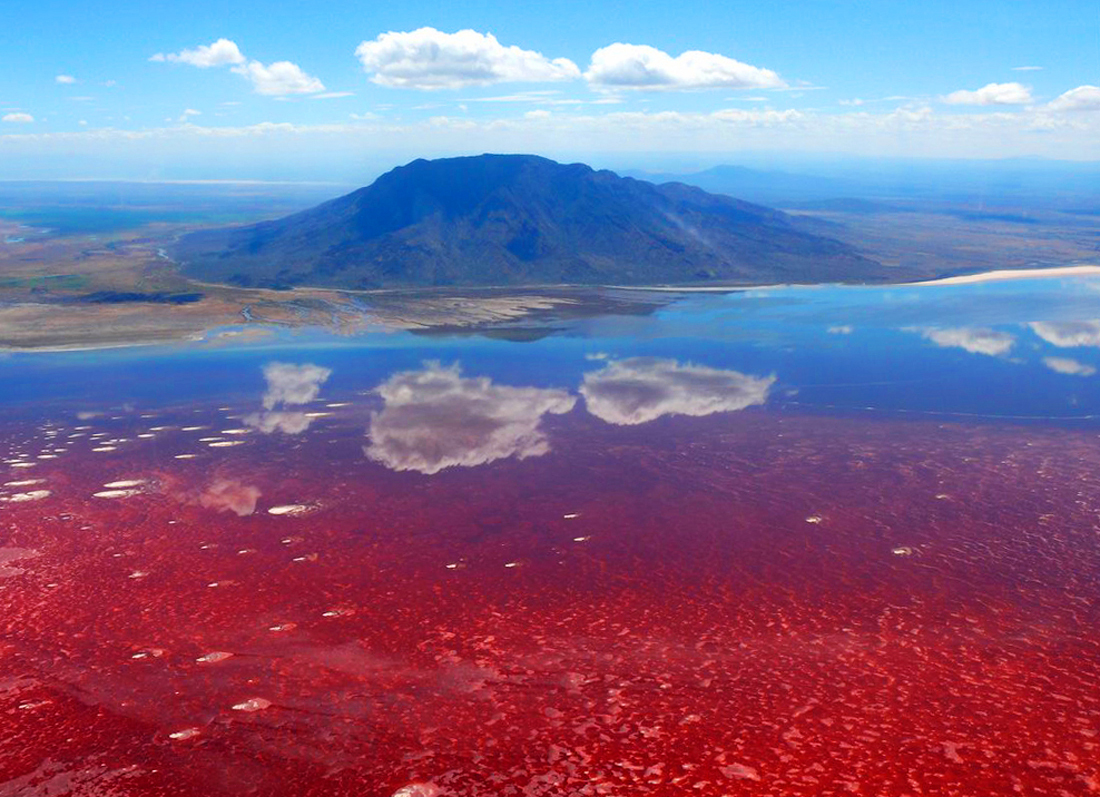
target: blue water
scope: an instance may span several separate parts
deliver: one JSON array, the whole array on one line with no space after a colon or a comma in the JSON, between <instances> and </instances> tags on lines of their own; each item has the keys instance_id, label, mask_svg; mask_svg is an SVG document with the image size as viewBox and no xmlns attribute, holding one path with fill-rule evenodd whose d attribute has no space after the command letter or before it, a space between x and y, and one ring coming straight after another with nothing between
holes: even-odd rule
<instances>
[{"instance_id":1,"label":"blue water","mask_svg":"<svg viewBox=\"0 0 1100 797\"><path fill-rule=\"evenodd\" d=\"M765 406L780 411L910 415L1089 424L1100 412L1100 292L1100 278L1074 277L1025 280L957 286L829 287L777 288L722 294L690 294L649 315L608 316L556 323L554 333L532 342L513 342L476 335L426 336L400 332L337 337L318 331L280 332L262 342L215 347L205 343L61 353L10 353L0 356L0 403L10 410L81 406L142 407L256 397L264 392L263 364L273 361L317 364L333 370L324 393L332 400L371 390L397 372L419 369L426 360L460 364L464 376L484 376L506 385L562 388L575 393L585 377L612 362L637 357L654 357L759 377L775 376Z\"/></svg>"}]
</instances>

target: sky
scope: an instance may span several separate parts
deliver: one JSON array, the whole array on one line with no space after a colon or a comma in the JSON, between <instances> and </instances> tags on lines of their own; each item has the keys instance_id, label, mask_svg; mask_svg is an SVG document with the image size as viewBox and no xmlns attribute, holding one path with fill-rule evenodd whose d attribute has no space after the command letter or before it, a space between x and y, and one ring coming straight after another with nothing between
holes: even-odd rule
<instances>
[{"instance_id":1,"label":"sky","mask_svg":"<svg viewBox=\"0 0 1100 797\"><path fill-rule=\"evenodd\" d=\"M22 5L0 25L0 179L51 178L340 180L417 157L520 151L616 166L663 168L737 162L755 153L936 158L1045 158L1100 161L1100 5L1095 0L995 1L807 0L787 2L604 1L521 4L408 0L398 3L256 0L154 4L129 0L40 0Z\"/></svg>"}]
</instances>

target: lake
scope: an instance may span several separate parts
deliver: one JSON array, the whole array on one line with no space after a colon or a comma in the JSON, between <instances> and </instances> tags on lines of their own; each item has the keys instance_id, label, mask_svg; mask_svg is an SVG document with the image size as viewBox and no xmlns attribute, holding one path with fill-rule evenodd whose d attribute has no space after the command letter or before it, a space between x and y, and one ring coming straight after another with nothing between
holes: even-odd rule
<instances>
[{"instance_id":1,"label":"lake","mask_svg":"<svg viewBox=\"0 0 1100 797\"><path fill-rule=\"evenodd\" d=\"M382 330L351 336L278 328L259 338L233 327L182 345L0 355L0 712L0 779L13 794L234 795L963 794L1083 795L1100 789L1100 545L1100 278L1062 277L944 286L784 287L671 296L648 314L561 318L473 335Z\"/></svg>"}]
</instances>

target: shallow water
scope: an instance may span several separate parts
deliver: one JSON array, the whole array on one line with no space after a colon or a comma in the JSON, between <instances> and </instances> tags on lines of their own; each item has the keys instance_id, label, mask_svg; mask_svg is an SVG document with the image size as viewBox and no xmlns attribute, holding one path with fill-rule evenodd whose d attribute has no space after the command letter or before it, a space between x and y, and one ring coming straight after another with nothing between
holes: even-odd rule
<instances>
[{"instance_id":1,"label":"shallow water","mask_svg":"<svg viewBox=\"0 0 1100 797\"><path fill-rule=\"evenodd\" d=\"M380 333L350 338L287 331L265 342L9 356L0 360L0 712L0 792L15 794L786 794L1087 794L1100 788L1100 547L1100 393L1100 281L1072 278L944 287L786 288L687 297L652 314L553 322L538 340Z\"/></svg>"}]
</instances>

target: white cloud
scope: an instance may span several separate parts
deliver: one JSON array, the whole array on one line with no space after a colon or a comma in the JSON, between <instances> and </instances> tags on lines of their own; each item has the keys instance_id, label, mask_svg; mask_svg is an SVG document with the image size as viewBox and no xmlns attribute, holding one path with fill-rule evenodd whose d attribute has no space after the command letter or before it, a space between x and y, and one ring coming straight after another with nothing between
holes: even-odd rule
<instances>
[{"instance_id":1,"label":"white cloud","mask_svg":"<svg viewBox=\"0 0 1100 797\"><path fill-rule=\"evenodd\" d=\"M960 348L970 353L997 356L1005 354L1013 348L1016 338L1011 334L986 328L972 327L958 327L956 328L932 328L910 329L938 346L946 348Z\"/></svg>"},{"instance_id":2,"label":"white cloud","mask_svg":"<svg viewBox=\"0 0 1100 797\"><path fill-rule=\"evenodd\" d=\"M1081 376L1085 377L1094 375L1098 370L1094 367L1071 358L1057 357L1046 357L1041 361L1050 369L1060 374Z\"/></svg>"},{"instance_id":3,"label":"white cloud","mask_svg":"<svg viewBox=\"0 0 1100 797\"><path fill-rule=\"evenodd\" d=\"M212 44L168 54L157 53L149 61L183 63L202 68L229 66L233 72L250 80L256 93L268 96L284 96L292 94L315 94L326 91L323 83L317 78L306 73L297 65L288 61L279 61L266 65L259 61L246 59L236 43L223 37Z\"/></svg>"},{"instance_id":4,"label":"white cloud","mask_svg":"<svg viewBox=\"0 0 1100 797\"><path fill-rule=\"evenodd\" d=\"M1039 71L1044 68L1040 66L1020 66L1012 68L1013 71Z\"/></svg>"},{"instance_id":5,"label":"white cloud","mask_svg":"<svg viewBox=\"0 0 1100 797\"><path fill-rule=\"evenodd\" d=\"M1033 322L1028 325L1035 334L1045 341L1059 348L1086 347L1100 347L1100 320L1083 320L1068 322Z\"/></svg>"},{"instance_id":6,"label":"white cloud","mask_svg":"<svg viewBox=\"0 0 1100 797\"><path fill-rule=\"evenodd\" d=\"M3 117L0 117L0 121L7 123L30 123L34 122L34 117L28 113L18 112L5 114Z\"/></svg>"},{"instance_id":7,"label":"white cloud","mask_svg":"<svg viewBox=\"0 0 1100 797\"><path fill-rule=\"evenodd\" d=\"M1003 84L992 83L973 91L963 90L955 91L942 98L944 103L956 105L975 105L979 106L1002 105L1015 105L1028 104L1033 101L1030 88L1019 83L1012 82Z\"/></svg>"},{"instance_id":8,"label":"white cloud","mask_svg":"<svg viewBox=\"0 0 1100 797\"><path fill-rule=\"evenodd\" d=\"M1048 108L1057 111L1093 111L1100 110L1100 87L1089 85L1083 85L1064 93L1049 103Z\"/></svg>"},{"instance_id":9,"label":"white cloud","mask_svg":"<svg viewBox=\"0 0 1100 797\"><path fill-rule=\"evenodd\" d=\"M420 370L397 373L376 389L384 403L383 410L372 415L369 431L370 442L363 450L368 457L394 470L433 474L449 467L471 467L514 456L520 459L547 454L551 448L539 425L544 414L564 414L573 408L576 399L563 390L499 385L486 377L463 378L458 364L446 368L434 361Z\"/></svg>"},{"instance_id":10,"label":"white cloud","mask_svg":"<svg viewBox=\"0 0 1100 797\"><path fill-rule=\"evenodd\" d=\"M64 74L60 74L55 77L55 83L67 85L76 83L75 77L68 75Z\"/></svg>"},{"instance_id":11,"label":"white cloud","mask_svg":"<svg viewBox=\"0 0 1100 797\"><path fill-rule=\"evenodd\" d=\"M787 124L802 121L805 117L803 113L793 109L788 109L783 111L763 110L725 109L713 112L711 116L716 119L743 125L760 126Z\"/></svg>"},{"instance_id":12,"label":"white cloud","mask_svg":"<svg viewBox=\"0 0 1100 797\"><path fill-rule=\"evenodd\" d=\"M590 65L584 76L596 88L660 90L724 89L737 88L783 88L788 85L773 71L749 65L722 55L700 51L688 51L674 57L654 47L621 43L615 43L594 51Z\"/></svg>"},{"instance_id":13,"label":"white cloud","mask_svg":"<svg viewBox=\"0 0 1100 797\"><path fill-rule=\"evenodd\" d=\"M246 60L237 45L232 41L225 38L220 38L212 44L199 46L193 49L186 49L178 53L157 53L148 60L156 62L164 62L183 63L202 68L241 64Z\"/></svg>"},{"instance_id":14,"label":"white cloud","mask_svg":"<svg viewBox=\"0 0 1100 797\"><path fill-rule=\"evenodd\" d=\"M325 90L323 83L317 78L307 74L297 65L288 61L279 61L266 66L260 62L253 60L246 64L233 67L232 72L246 77L250 80L256 93L269 96L284 96L292 94L314 94Z\"/></svg>"},{"instance_id":15,"label":"white cloud","mask_svg":"<svg viewBox=\"0 0 1100 797\"><path fill-rule=\"evenodd\" d=\"M346 91L340 92L326 92L313 95L310 99L333 99L354 96L354 92Z\"/></svg>"},{"instance_id":16,"label":"white cloud","mask_svg":"<svg viewBox=\"0 0 1100 797\"><path fill-rule=\"evenodd\" d=\"M386 87L432 90L510 82L535 82L574 79L580 76L580 71L573 62L563 58L550 60L538 52L502 45L491 33L484 34L468 29L449 34L430 27L425 27L409 32L390 32L379 35L374 41L363 41L355 51L365 71L372 74L372 82Z\"/></svg>"},{"instance_id":17,"label":"white cloud","mask_svg":"<svg viewBox=\"0 0 1100 797\"><path fill-rule=\"evenodd\" d=\"M648 422L665 415L703 416L719 412L735 411L764 403L776 376L757 377L734 371L680 363L672 359L639 357L609 362L600 370L586 373L580 390L589 412L604 421L618 425L634 425Z\"/></svg>"},{"instance_id":18,"label":"white cloud","mask_svg":"<svg viewBox=\"0 0 1100 797\"><path fill-rule=\"evenodd\" d=\"M830 334L849 335L853 333L854 329L851 325L835 325L827 328L827 332Z\"/></svg>"}]
</instances>

